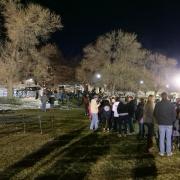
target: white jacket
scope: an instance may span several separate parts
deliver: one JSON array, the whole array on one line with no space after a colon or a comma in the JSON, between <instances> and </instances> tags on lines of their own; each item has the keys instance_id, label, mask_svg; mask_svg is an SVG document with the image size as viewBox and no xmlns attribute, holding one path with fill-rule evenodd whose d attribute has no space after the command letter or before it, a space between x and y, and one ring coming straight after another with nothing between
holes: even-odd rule
<instances>
[{"instance_id":1,"label":"white jacket","mask_svg":"<svg viewBox=\"0 0 180 180\"><path fill-rule=\"evenodd\" d=\"M119 103L120 102L115 102L113 105L112 110L114 113L114 117L119 117L119 115L117 111L117 110Z\"/></svg>"}]
</instances>

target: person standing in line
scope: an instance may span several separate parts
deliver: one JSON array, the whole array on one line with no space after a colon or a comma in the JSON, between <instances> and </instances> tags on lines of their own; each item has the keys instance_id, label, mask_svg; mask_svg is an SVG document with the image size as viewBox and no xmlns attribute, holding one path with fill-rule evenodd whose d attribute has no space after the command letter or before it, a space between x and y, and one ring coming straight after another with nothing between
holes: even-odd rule
<instances>
[{"instance_id":1,"label":"person standing in line","mask_svg":"<svg viewBox=\"0 0 180 180\"><path fill-rule=\"evenodd\" d=\"M48 98L45 91L44 93L43 91L43 95L40 97L41 103L41 110L45 112L46 112L46 104L48 100Z\"/></svg>"},{"instance_id":2,"label":"person standing in line","mask_svg":"<svg viewBox=\"0 0 180 180\"><path fill-rule=\"evenodd\" d=\"M125 103L123 99L121 99L118 105L117 110L117 111L119 115L118 122L118 130L119 132L118 137L122 137L122 134L125 138L127 135L127 131L128 131L127 127L129 118L128 111L128 107L126 103Z\"/></svg>"},{"instance_id":3,"label":"person standing in line","mask_svg":"<svg viewBox=\"0 0 180 180\"><path fill-rule=\"evenodd\" d=\"M114 104L113 102L112 110L113 114L112 125L112 130L116 132L117 130L117 125L119 117L119 115L117 111L117 110L119 103L120 99L119 101L119 97L116 97Z\"/></svg>"},{"instance_id":4,"label":"person standing in line","mask_svg":"<svg viewBox=\"0 0 180 180\"><path fill-rule=\"evenodd\" d=\"M49 97L50 110L51 109L55 108L54 107L55 99L55 95L53 93L52 91Z\"/></svg>"},{"instance_id":5,"label":"person standing in line","mask_svg":"<svg viewBox=\"0 0 180 180\"><path fill-rule=\"evenodd\" d=\"M152 150L153 144L154 128L154 118L153 114L154 112L155 102L154 104L155 99L153 95L149 95L148 98L147 102L144 107L143 119L144 123L144 124L147 128L147 152L151 152Z\"/></svg>"},{"instance_id":6,"label":"person standing in line","mask_svg":"<svg viewBox=\"0 0 180 180\"><path fill-rule=\"evenodd\" d=\"M96 94L92 100L91 99L90 105L91 119L90 130L97 130L98 128L98 108L100 105L101 104L96 101L98 101L98 97Z\"/></svg>"},{"instance_id":7,"label":"person standing in line","mask_svg":"<svg viewBox=\"0 0 180 180\"><path fill-rule=\"evenodd\" d=\"M82 99L85 111L85 116L89 116L89 108L88 110L89 104L89 99L88 94L84 94Z\"/></svg>"},{"instance_id":8,"label":"person standing in line","mask_svg":"<svg viewBox=\"0 0 180 180\"><path fill-rule=\"evenodd\" d=\"M109 100L105 100L103 105L101 113L102 119L103 130L105 133L105 131L109 132L111 124L110 120L111 122L111 110L112 112L111 107Z\"/></svg>"},{"instance_id":9,"label":"person standing in line","mask_svg":"<svg viewBox=\"0 0 180 180\"><path fill-rule=\"evenodd\" d=\"M166 141L166 150L167 156L172 156L172 136L173 122L175 122L176 118L176 112L174 107L172 103L168 100L168 96L166 92L164 92L161 94L162 100L156 104L154 111L154 115L156 119L158 124L159 134L159 144L160 150L159 154L160 156L164 156L165 152L165 139Z\"/></svg>"},{"instance_id":10,"label":"person standing in line","mask_svg":"<svg viewBox=\"0 0 180 180\"><path fill-rule=\"evenodd\" d=\"M132 96L129 96L125 99L127 99L127 105L129 118L128 119L129 133L131 133L129 134L134 133L134 127L133 122L135 117L136 105L134 100Z\"/></svg>"},{"instance_id":11,"label":"person standing in line","mask_svg":"<svg viewBox=\"0 0 180 180\"><path fill-rule=\"evenodd\" d=\"M135 114L137 122L138 122L139 126L139 131L138 136L139 138L143 138L144 136L144 123L143 118L144 108L145 102L144 98L141 98L136 110Z\"/></svg>"}]
</instances>

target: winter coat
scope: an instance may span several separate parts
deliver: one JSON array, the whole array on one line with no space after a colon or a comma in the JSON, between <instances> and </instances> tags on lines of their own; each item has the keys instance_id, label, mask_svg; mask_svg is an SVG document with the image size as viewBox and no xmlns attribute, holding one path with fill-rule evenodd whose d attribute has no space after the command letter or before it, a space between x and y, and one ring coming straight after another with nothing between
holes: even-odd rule
<instances>
[{"instance_id":1,"label":"winter coat","mask_svg":"<svg viewBox=\"0 0 180 180\"><path fill-rule=\"evenodd\" d=\"M126 104L120 101L118 107L117 106L117 111L120 116L123 116L128 115L128 104Z\"/></svg>"},{"instance_id":2,"label":"winter coat","mask_svg":"<svg viewBox=\"0 0 180 180\"><path fill-rule=\"evenodd\" d=\"M143 119L144 123L154 123L154 118L153 114L154 112L154 108L155 104L153 103L146 103L144 107Z\"/></svg>"},{"instance_id":3,"label":"winter coat","mask_svg":"<svg viewBox=\"0 0 180 180\"><path fill-rule=\"evenodd\" d=\"M92 99L90 105L90 110L92 114L97 114L98 112L98 108L100 105L100 103L99 105L95 99Z\"/></svg>"},{"instance_id":4,"label":"winter coat","mask_svg":"<svg viewBox=\"0 0 180 180\"><path fill-rule=\"evenodd\" d=\"M48 99L46 95L45 95L41 96L40 100L41 98L41 103L44 104L48 101Z\"/></svg>"},{"instance_id":5,"label":"winter coat","mask_svg":"<svg viewBox=\"0 0 180 180\"><path fill-rule=\"evenodd\" d=\"M119 113L117 111L117 107L118 109L119 102L115 102L112 107L112 109L114 117L119 117Z\"/></svg>"},{"instance_id":6,"label":"winter coat","mask_svg":"<svg viewBox=\"0 0 180 180\"><path fill-rule=\"evenodd\" d=\"M128 112L128 113L130 117L134 117L136 109L136 105L134 100L132 100L127 104Z\"/></svg>"},{"instance_id":7,"label":"winter coat","mask_svg":"<svg viewBox=\"0 0 180 180\"><path fill-rule=\"evenodd\" d=\"M179 119L176 119L176 120L173 125L173 136L180 136L180 130Z\"/></svg>"},{"instance_id":8,"label":"winter coat","mask_svg":"<svg viewBox=\"0 0 180 180\"><path fill-rule=\"evenodd\" d=\"M143 118L144 108L144 103L140 102L137 107L135 114L136 120L139 121Z\"/></svg>"},{"instance_id":9,"label":"winter coat","mask_svg":"<svg viewBox=\"0 0 180 180\"><path fill-rule=\"evenodd\" d=\"M104 104L104 105L101 109L101 118L104 119L110 119L111 117L111 112L112 112L110 104L108 103L109 104Z\"/></svg>"},{"instance_id":10,"label":"winter coat","mask_svg":"<svg viewBox=\"0 0 180 180\"><path fill-rule=\"evenodd\" d=\"M173 105L170 101L166 100L162 100L162 101L157 103L154 110L154 115L158 123L158 125L163 125L172 126L174 121L176 120L176 113L175 109Z\"/></svg>"}]
</instances>

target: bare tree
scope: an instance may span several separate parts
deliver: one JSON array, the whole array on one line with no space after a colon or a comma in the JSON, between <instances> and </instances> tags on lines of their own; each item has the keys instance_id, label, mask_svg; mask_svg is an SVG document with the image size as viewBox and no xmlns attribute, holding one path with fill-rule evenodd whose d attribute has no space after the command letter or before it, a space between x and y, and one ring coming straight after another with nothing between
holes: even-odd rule
<instances>
[{"instance_id":1,"label":"bare tree","mask_svg":"<svg viewBox=\"0 0 180 180\"><path fill-rule=\"evenodd\" d=\"M156 93L160 90L165 90L166 86L171 80L169 79L172 75L176 68L177 62L175 59L166 57L167 56L157 53L150 53L148 57L147 56L146 67L151 73L151 76L153 80L153 87L151 87L155 92Z\"/></svg>"},{"instance_id":2,"label":"bare tree","mask_svg":"<svg viewBox=\"0 0 180 180\"><path fill-rule=\"evenodd\" d=\"M138 42L135 34L126 33L121 31L114 31L99 37L96 42L91 44L84 49L84 57L81 63L81 65L77 70L77 76L80 80L87 81L92 83L92 78L94 73L98 72L102 74L102 80L101 82L105 84L114 91L115 89L128 90L137 90L140 78L143 72L145 73L144 68L143 70L144 65L144 61L146 53L146 51L142 49L141 44Z\"/></svg>"},{"instance_id":3,"label":"bare tree","mask_svg":"<svg viewBox=\"0 0 180 180\"><path fill-rule=\"evenodd\" d=\"M56 45L52 44L47 44L47 45L42 47L39 51L39 54L40 56L35 59L39 59L39 61L36 61L34 62L38 64L36 66L32 66L32 68L31 68L35 79L40 83L45 83L50 86L55 86L53 85L71 81L75 80L74 79L74 68L73 68L69 66L65 63L65 60L61 52L57 47ZM42 67L41 63L44 63L44 66ZM36 56L38 53L35 53ZM42 72L42 68L44 69Z\"/></svg>"},{"instance_id":4,"label":"bare tree","mask_svg":"<svg viewBox=\"0 0 180 180\"><path fill-rule=\"evenodd\" d=\"M58 16L46 9L38 5L30 4L24 7L18 0L3 0L1 2L1 11L5 21L4 25L6 29L6 39L5 43L1 45L1 49L0 62L2 68L7 70L5 71L0 71L0 75L3 81L7 84L8 88L9 96L12 96L12 91L13 83L17 82L21 80L26 76L28 71L31 71L26 68L30 67L33 59L34 65L38 65L37 69L41 69L43 71L48 64L48 60L43 58L38 51L38 47L45 43L52 33L58 30L62 27L61 22L60 16ZM38 77L38 72L34 75ZM42 72L40 74L42 77ZM37 62L35 63L35 59ZM46 72L43 73L46 74Z\"/></svg>"}]
</instances>

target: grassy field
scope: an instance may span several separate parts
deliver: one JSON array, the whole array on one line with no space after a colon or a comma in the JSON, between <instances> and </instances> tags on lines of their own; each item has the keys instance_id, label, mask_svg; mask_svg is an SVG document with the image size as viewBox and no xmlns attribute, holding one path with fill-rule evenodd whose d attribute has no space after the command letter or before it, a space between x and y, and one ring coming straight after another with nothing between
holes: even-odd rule
<instances>
[{"instance_id":1,"label":"grassy field","mask_svg":"<svg viewBox=\"0 0 180 180\"><path fill-rule=\"evenodd\" d=\"M174 179L180 179L180 154L177 150L173 156L174 157L159 157L157 150L152 154L145 153L145 142L137 140L136 136L129 136L126 138L120 138L116 136L118 134L98 132L94 133L89 131L89 121L83 114L82 110L67 110L61 111L57 110L44 113L37 110L29 110L27 111L21 111L5 113L0 115L0 119L15 119L18 123L11 123L7 124L1 123L0 128L0 179L62 179L66 180L75 179L99 180L130 179L161 179L165 180ZM39 125L39 120L42 120L42 135ZM24 123L20 121L23 117L25 120L25 134L24 132Z\"/></svg>"}]
</instances>

